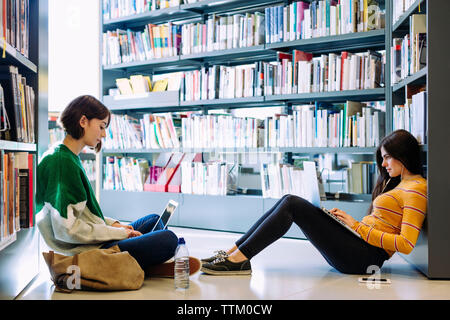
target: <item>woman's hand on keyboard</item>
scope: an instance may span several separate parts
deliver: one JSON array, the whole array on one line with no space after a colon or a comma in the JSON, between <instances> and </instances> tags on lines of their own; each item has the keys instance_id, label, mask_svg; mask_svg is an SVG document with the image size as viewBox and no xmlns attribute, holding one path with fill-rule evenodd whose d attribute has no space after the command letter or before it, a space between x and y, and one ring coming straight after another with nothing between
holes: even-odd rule
<instances>
[{"instance_id":1,"label":"woman's hand on keyboard","mask_svg":"<svg viewBox=\"0 0 450 320\"><path fill-rule=\"evenodd\" d=\"M336 208L334 208L329 211L333 214L339 219L349 226L352 227L357 221L351 216L344 211L341 210Z\"/></svg>"}]
</instances>

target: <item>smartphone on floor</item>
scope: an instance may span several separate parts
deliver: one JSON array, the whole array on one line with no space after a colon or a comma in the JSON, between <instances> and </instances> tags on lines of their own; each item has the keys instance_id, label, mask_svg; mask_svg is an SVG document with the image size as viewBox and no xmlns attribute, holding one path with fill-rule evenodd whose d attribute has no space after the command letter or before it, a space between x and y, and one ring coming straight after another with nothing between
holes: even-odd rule
<instances>
[{"instance_id":1,"label":"smartphone on floor","mask_svg":"<svg viewBox=\"0 0 450 320\"><path fill-rule=\"evenodd\" d=\"M357 280L361 283L379 284L391 284L391 283L390 279L384 278L377 278L365 277L361 277Z\"/></svg>"}]
</instances>

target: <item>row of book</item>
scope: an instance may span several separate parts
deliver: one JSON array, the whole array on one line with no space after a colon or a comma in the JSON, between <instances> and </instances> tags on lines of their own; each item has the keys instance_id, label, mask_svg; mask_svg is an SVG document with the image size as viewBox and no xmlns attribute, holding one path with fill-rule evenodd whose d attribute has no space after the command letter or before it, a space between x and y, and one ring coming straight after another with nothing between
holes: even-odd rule
<instances>
[{"instance_id":1,"label":"row of book","mask_svg":"<svg viewBox=\"0 0 450 320\"><path fill-rule=\"evenodd\" d=\"M301 168L296 166L276 163L260 163L260 169L261 189L263 198L280 198L286 194L292 194L306 199L311 200L311 190L317 186L318 188L318 180L315 165L307 166L303 161L304 166Z\"/></svg>"},{"instance_id":2,"label":"row of book","mask_svg":"<svg viewBox=\"0 0 450 320\"><path fill-rule=\"evenodd\" d=\"M34 192L35 184L33 176L36 155L25 152L7 152L0 150L0 175L2 178L0 185L0 238L3 240L11 236L22 228L28 228L34 226Z\"/></svg>"},{"instance_id":3,"label":"row of book","mask_svg":"<svg viewBox=\"0 0 450 320\"><path fill-rule=\"evenodd\" d=\"M177 56L179 53L181 45L181 25L175 25L170 22L165 24L159 25L150 24L146 25L143 31L135 31L118 29L104 33L102 43L103 47L102 54L102 62L104 66L113 65L115 64L149 60L157 58L163 58Z\"/></svg>"},{"instance_id":4,"label":"row of book","mask_svg":"<svg viewBox=\"0 0 450 320\"><path fill-rule=\"evenodd\" d=\"M316 103L312 105L295 106L292 115L278 114L272 117L268 117L263 120L249 117L234 117L228 114L216 114L204 115L191 113L174 117L171 113L157 114L143 114L141 118L133 117L129 115L112 115L111 120L104 143L105 149L169 149L182 147L187 148L250 148L299 147L376 147L385 133L385 112L370 104L348 101L343 104Z\"/></svg>"},{"instance_id":5,"label":"row of book","mask_svg":"<svg viewBox=\"0 0 450 320\"><path fill-rule=\"evenodd\" d=\"M269 163L260 163L260 173L262 196L265 198L280 198L286 194L296 195L309 200L312 198L311 193L313 188L318 187L320 191L324 179L318 179L318 176L315 164L308 161L302 161L298 162L294 162L294 165L289 164ZM341 170L342 176L340 192L355 194L372 194L374 187L378 176L376 162L362 161L360 162L351 162L349 167Z\"/></svg>"},{"instance_id":6,"label":"row of book","mask_svg":"<svg viewBox=\"0 0 450 320\"><path fill-rule=\"evenodd\" d=\"M129 157L108 157L105 165L103 186L105 190L168 192L203 195L227 195L236 193L239 177L239 164L231 162L215 161L202 162L201 154L191 153L162 153L152 164L148 160ZM311 199L311 191L315 184L321 183L317 176L316 163L308 161L293 162L295 165L274 163L260 163L260 177L262 196L266 198L279 198L285 194L292 194ZM372 193L377 177L377 168L374 162L363 161L350 163L349 167L342 170L343 175L341 191L348 193L361 193L368 194Z\"/></svg>"},{"instance_id":7,"label":"row of book","mask_svg":"<svg viewBox=\"0 0 450 320\"><path fill-rule=\"evenodd\" d=\"M172 7L176 7L183 4L187 4L196 3L202 0L160 0L156 1L148 0L102 0L102 8L103 18L105 21L107 20L130 16L140 14L151 11L163 9Z\"/></svg>"},{"instance_id":8,"label":"row of book","mask_svg":"<svg viewBox=\"0 0 450 320\"><path fill-rule=\"evenodd\" d=\"M94 182L92 181L96 181L96 161L94 160L81 160L81 162L89 181Z\"/></svg>"},{"instance_id":9,"label":"row of book","mask_svg":"<svg viewBox=\"0 0 450 320\"><path fill-rule=\"evenodd\" d=\"M348 101L344 104L336 104L318 103L311 105L296 106L292 115L279 115L264 119L264 147L376 147L385 133L385 112L379 110L358 102Z\"/></svg>"},{"instance_id":10,"label":"row of book","mask_svg":"<svg viewBox=\"0 0 450 320\"><path fill-rule=\"evenodd\" d=\"M198 70L190 71L185 72L182 80L180 96L180 101L193 101L213 99L229 99L246 97L263 96L262 80L263 76L262 71L262 62L256 62L258 63L235 66L231 67L216 65Z\"/></svg>"},{"instance_id":11,"label":"row of book","mask_svg":"<svg viewBox=\"0 0 450 320\"><path fill-rule=\"evenodd\" d=\"M317 103L313 105L296 106L292 115L280 114L262 120L251 118L238 118L225 115L195 115L182 119L181 136L181 145L185 148L249 148L306 147L376 147L385 133L385 112L358 102L348 101L344 104L333 104Z\"/></svg>"},{"instance_id":12,"label":"row of book","mask_svg":"<svg viewBox=\"0 0 450 320\"><path fill-rule=\"evenodd\" d=\"M181 174L181 182L180 191L185 194L208 195L226 195L232 193L233 188L230 188L232 184L230 177L233 170L237 168L237 164L216 161L212 161L207 163L183 161L180 166Z\"/></svg>"},{"instance_id":13,"label":"row of book","mask_svg":"<svg viewBox=\"0 0 450 320\"><path fill-rule=\"evenodd\" d=\"M104 142L105 149L143 149L176 148L180 147L180 135L181 121L178 119L175 120L176 126L171 113L165 113L163 114L143 114L140 119L127 115L122 116L118 115L112 115L110 125L107 129L107 133Z\"/></svg>"},{"instance_id":14,"label":"row of book","mask_svg":"<svg viewBox=\"0 0 450 320\"><path fill-rule=\"evenodd\" d=\"M187 54L243 47L267 43L271 43L350 33L355 32L363 32L382 28L384 24L384 14L376 0L343 0L338 2L333 0L315 0L310 3L301 1L294 2L286 6L267 7L263 12L230 15L226 14L218 16L214 14L204 23L195 23L183 25L182 36L183 49L182 54ZM128 16L168 7L179 6L180 0L162 1L126 0L103 0L103 14L105 20Z\"/></svg>"},{"instance_id":15,"label":"row of book","mask_svg":"<svg viewBox=\"0 0 450 320\"><path fill-rule=\"evenodd\" d=\"M427 144L427 93L426 91L422 91L413 95L410 100L409 98L404 105L395 105L393 109L393 130L402 129L408 130L413 135L414 135L420 144Z\"/></svg>"},{"instance_id":16,"label":"row of book","mask_svg":"<svg viewBox=\"0 0 450 320\"><path fill-rule=\"evenodd\" d=\"M141 159L130 157L120 157L110 156L106 157L106 162L104 166L104 175L103 186L105 190L140 191L165 192L175 192L180 193L182 185L182 163L201 162L202 157L201 154L171 153L162 153L151 163L145 159Z\"/></svg>"},{"instance_id":17,"label":"row of book","mask_svg":"<svg viewBox=\"0 0 450 320\"><path fill-rule=\"evenodd\" d=\"M29 18L30 5L29 0L9 0L0 2L0 34L5 40L8 43L24 56L28 58L29 56L29 41L30 33L29 26L30 16Z\"/></svg>"},{"instance_id":18,"label":"row of book","mask_svg":"<svg viewBox=\"0 0 450 320\"><path fill-rule=\"evenodd\" d=\"M309 54L299 50L294 50L292 54L277 52L277 61L271 62L257 62L250 64L229 67L217 65L183 73L180 97L180 101L192 101L213 99L251 97L268 95L355 90L373 89L384 86L384 53L370 51L363 53L355 53L343 52L339 55L332 53L314 58Z\"/></svg>"},{"instance_id":19,"label":"row of book","mask_svg":"<svg viewBox=\"0 0 450 320\"><path fill-rule=\"evenodd\" d=\"M228 115L193 115L186 118L182 118L181 127L181 145L185 148L254 148L263 147L264 128L262 120L251 118L235 117Z\"/></svg>"},{"instance_id":20,"label":"row of book","mask_svg":"<svg viewBox=\"0 0 450 320\"><path fill-rule=\"evenodd\" d=\"M294 29L294 23L288 25L289 14L283 15L283 10L287 12L288 7L278 7L266 8L265 14L260 12L220 16L213 14L203 23L174 24L170 22L158 25L148 24L140 31L124 30L120 29L112 30L103 33L103 49L102 62L105 66L123 63L139 61L183 55L259 45L266 43L276 42L353 32L366 31L373 24L364 22L369 18L355 25L355 21L360 21L356 16L342 24L341 31L337 32L335 27L331 34L328 28L322 26L327 26L327 19L316 19L324 14L329 18L329 12L325 10L330 8L330 1L313 1L311 5L311 15L308 8L302 16L308 18L304 21L306 35L297 34L293 31L289 33L288 28ZM359 0L343 0L341 6L350 10L358 10ZM366 3L363 16L367 16L368 12L379 12L379 7L375 5L367 5L367 1L371 2L375 0L360 0ZM309 5L303 2L296 2L290 5L292 13L299 3L304 4L298 7L304 8ZM362 27L353 29L353 25ZM285 21L284 28L282 23L277 22ZM366 8L378 8L373 10ZM305 21L310 21L307 25Z\"/></svg>"},{"instance_id":21,"label":"row of book","mask_svg":"<svg viewBox=\"0 0 450 320\"><path fill-rule=\"evenodd\" d=\"M352 53L344 51L339 54L329 53L313 58L312 54L305 53L299 50L294 50L292 54L285 54L279 53L277 62L264 64L264 89L263 93L266 95L277 94L288 94L350 90L360 90L377 88L384 85L384 53L379 53L374 51L370 51L362 53Z\"/></svg>"},{"instance_id":22,"label":"row of book","mask_svg":"<svg viewBox=\"0 0 450 320\"><path fill-rule=\"evenodd\" d=\"M410 16L410 32L402 38L393 38L393 43L391 48L392 62L391 70L392 76L392 83L396 83L409 76L417 72L426 66L427 56L427 44L426 21L426 14L415 14Z\"/></svg>"},{"instance_id":23,"label":"row of book","mask_svg":"<svg viewBox=\"0 0 450 320\"><path fill-rule=\"evenodd\" d=\"M149 165L147 160L128 157L116 157L108 156L105 163L103 189L108 190L140 191L144 191L144 183Z\"/></svg>"},{"instance_id":24,"label":"row of book","mask_svg":"<svg viewBox=\"0 0 450 320\"><path fill-rule=\"evenodd\" d=\"M181 54L186 55L190 54L237 48L247 47L264 44L264 38L265 34L264 29L265 22L264 14L259 12L250 13L221 16L220 17L213 13L204 23L192 23L182 25L181 34L181 39L182 47Z\"/></svg>"},{"instance_id":25,"label":"row of book","mask_svg":"<svg viewBox=\"0 0 450 320\"><path fill-rule=\"evenodd\" d=\"M122 17L130 16L156 10L172 7L178 6L186 1L180 0L161 0L157 1L145 0L102 0L102 8L103 18L105 21Z\"/></svg>"},{"instance_id":26,"label":"row of book","mask_svg":"<svg viewBox=\"0 0 450 320\"><path fill-rule=\"evenodd\" d=\"M394 2L393 0L393 5L392 10L393 14L393 18L392 20L394 24L399 19L401 15L405 13L417 0L395 0Z\"/></svg>"},{"instance_id":27,"label":"row of book","mask_svg":"<svg viewBox=\"0 0 450 320\"><path fill-rule=\"evenodd\" d=\"M378 1L374 0L343 0L339 1L329 0L315 0L310 2L297 1L285 6L278 6L265 8L266 23L265 28L266 32L265 37L266 43L274 43L284 41L291 41L301 39L306 39L324 36L330 36L358 32L364 32L376 29L380 29L384 27L384 14L380 9Z\"/></svg>"},{"instance_id":28,"label":"row of book","mask_svg":"<svg viewBox=\"0 0 450 320\"><path fill-rule=\"evenodd\" d=\"M33 88L27 84L26 78L19 73L17 67L13 66L1 65L0 70L0 139L22 142L35 143L35 125L34 121L35 105L35 93Z\"/></svg>"}]
</instances>

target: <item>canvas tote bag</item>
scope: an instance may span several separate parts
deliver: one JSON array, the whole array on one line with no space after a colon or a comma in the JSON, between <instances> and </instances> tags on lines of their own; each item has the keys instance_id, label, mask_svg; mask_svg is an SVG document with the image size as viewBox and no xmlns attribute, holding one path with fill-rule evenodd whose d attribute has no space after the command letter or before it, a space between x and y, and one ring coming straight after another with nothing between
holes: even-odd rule
<instances>
[{"instance_id":1,"label":"canvas tote bag","mask_svg":"<svg viewBox=\"0 0 450 320\"><path fill-rule=\"evenodd\" d=\"M76 289L81 290L98 290L103 291L126 290L137 290L142 286L144 279L144 272L136 260L126 251L122 252L117 245L107 249L93 249L71 256L67 256L51 252L42 252L57 291L69 293Z\"/></svg>"}]
</instances>

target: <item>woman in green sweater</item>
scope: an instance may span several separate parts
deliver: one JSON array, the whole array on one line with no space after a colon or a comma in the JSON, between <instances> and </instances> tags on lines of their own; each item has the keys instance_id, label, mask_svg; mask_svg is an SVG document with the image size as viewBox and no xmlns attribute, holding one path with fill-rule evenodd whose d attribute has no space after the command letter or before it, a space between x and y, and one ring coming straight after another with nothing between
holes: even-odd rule
<instances>
[{"instance_id":1,"label":"woman in green sweater","mask_svg":"<svg viewBox=\"0 0 450 320\"><path fill-rule=\"evenodd\" d=\"M161 222L157 227L157 231L151 232L159 217L156 213L148 215L128 225L122 224L118 221L104 216L95 195L78 155L86 145L93 148L98 152L101 148L102 140L106 135L106 129L109 124L111 115L108 109L99 101L91 96L82 96L73 100L62 113L60 120L66 133L63 143L49 150L44 154L37 167L37 191L36 198L38 226L41 233L48 246L54 250L64 254L73 255L89 249L100 248L108 248L117 244L122 251L128 251L138 262L145 271L151 270L173 257L177 246L178 238L172 231L165 229ZM199 270L201 261L191 258L191 274ZM170 276L174 272L169 263L162 272Z\"/></svg>"}]
</instances>

